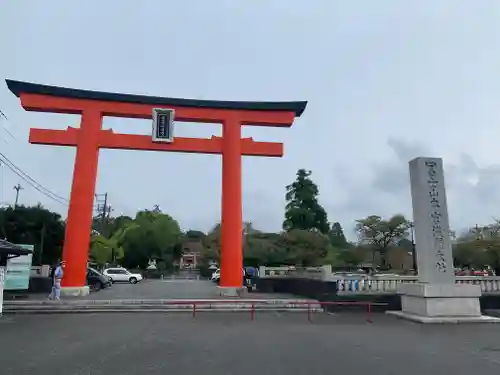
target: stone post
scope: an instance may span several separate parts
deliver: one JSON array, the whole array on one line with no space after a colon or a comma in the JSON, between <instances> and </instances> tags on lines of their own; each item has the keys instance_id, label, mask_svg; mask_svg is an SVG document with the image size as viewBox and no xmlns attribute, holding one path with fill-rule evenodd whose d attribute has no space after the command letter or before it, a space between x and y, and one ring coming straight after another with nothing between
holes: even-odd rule
<instances>
[{"instance_id":1,"label":"stone post","mask_svg":"<svg viewBox=\"0 0 500 375\"><path fill-rule=\"evenodd\" d=\"M401 297L402 311L391 311L387 313L407 319L424 323L444 323L496 321L500 322L500 319L481 315L479 300L481 296L481 289L479 285L461 284L456 284L454 271L443 167L442 158L419 157L409 161L412 204L419 281L414 284L401 284L399 290Z\"/></svg>"}]
</instances>

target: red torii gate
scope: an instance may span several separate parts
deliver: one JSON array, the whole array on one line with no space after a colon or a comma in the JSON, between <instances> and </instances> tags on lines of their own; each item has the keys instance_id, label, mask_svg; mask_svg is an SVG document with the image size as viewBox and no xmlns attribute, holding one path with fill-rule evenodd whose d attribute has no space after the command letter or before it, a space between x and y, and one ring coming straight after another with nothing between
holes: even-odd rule
<instances>
[{"instance_id":1,"label":"red torii gate","mask_svg":"<svg viewBox=\"0 0 500 375\"><path fill-rule=\"evenodd\" d=\"M308 102L249 102L198 100L112 93L67 88L7 80L7 85L11 92L21 99L21 106L29 111L75 114L81 114L80 128L69 127L65 130L56 130L31 128L29 142L35 144L77 147L63 252L63 258L66 262L66 269L63 281L64 294L79 295L89 293L85 285L96 179L97 175L99 148L217 154L222 154L222 175L221 262L221 291L225 294L234 295L242 288L242 212L241 155L255 156L281 157L283 153L283 143L257 142L250 138L241 138L241 125L290 127L296 117L301 116ZM222 137L213 136L208 139L175 137L172 143L155 143L149 135L116 134L111 130L102 130L102 117L106 116L148 119L152 118L153 108L174 109L175 121L188 122L221 123L223 127Z\"/></svg>"}]
</instances>

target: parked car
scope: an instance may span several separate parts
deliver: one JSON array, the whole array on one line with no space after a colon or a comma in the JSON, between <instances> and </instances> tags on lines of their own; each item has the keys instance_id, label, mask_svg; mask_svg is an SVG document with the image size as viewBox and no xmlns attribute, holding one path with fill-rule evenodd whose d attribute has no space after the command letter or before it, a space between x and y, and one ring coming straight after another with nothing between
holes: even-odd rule
<instances>
[{"instance_id":1,"label":"parked car","mask_svg":"<svg viewBox=\"0 0 500 375\"><path fill-rule=\"evenodd\" d=\"M489 275L488 271L482 270L476 270L471 272L471 276L489 276Z\"/></svg>"},{"instance_id":2,"label":"parked car","mask_svg":"<svg viewBox=\"0 0 500 375\"><path fill-rule=\"evenodd\" d=\"M98 291L102 289L106 288L112 285L112 283L109 279L109 278L105 276L95 269L91 267L87 267L87 283L92 293L93 292Z\"/></svg>"},{"instance_id":3,"label":"parked car","mask_svg":"<svg viewBox=\"0 0 500 375\"><path fill-rule=\"evenodd\" d=\"M218 284L220 283L220 270L218 267L213 273L211 277L211 281ZM242 269L242 274L243 278L244 278L246 274L245 269Z\"/></svg>"},{"instance_id":4,"label":"parked car","mask_svg":"<svg viewBox=\"0 0 500 375\"><path fill-rule=\"evenodd\" d=\"M119 282L128 282L132 284L135 284L140 281L143 280L143 276L139 273L132 273L124 268L108 268L103 271L103 273L112 283Z\"/></svg>"},{"instance_id":5,"label":"parked car","mask_svg":"<svg viewBox=\"0 0 500 375\"><path fill-rule=\"evenodd\" d=\"M217 282L220 278L220 269L218 268L212 273L211 280L213 282Z\"/></svg>"}]
</instances>

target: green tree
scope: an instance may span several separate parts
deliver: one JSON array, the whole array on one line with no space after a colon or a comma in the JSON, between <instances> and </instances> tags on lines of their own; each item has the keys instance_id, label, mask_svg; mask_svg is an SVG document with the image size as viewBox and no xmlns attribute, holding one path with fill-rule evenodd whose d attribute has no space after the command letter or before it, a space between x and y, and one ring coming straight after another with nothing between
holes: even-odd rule
<instances>
[{"instance_id":1,"label":"green tree","mask_svg":"<svg viewBox=\"0 0 500 375\"><path fill-rule=\"evenodd\" d=\"M460 242L456 243L453 247L453 253L454 265L458 267L481 268L488 264L488 257L486 251L478 246L479 242L476 240L472 240L465 242Z\"/></svg>"},{"instance_id":2,"label":"green tree","mask_svg":"<svg viewBox=\"0 0 500 375\"><path fill-rule=\"evenodd\" d=\"M269 233L263 232L253 227L252 223L244 221L242 231L242 241L243 261L245 266L259 266L263 265L272 266L294 264L296 255L295 253L289 251L290 243L284 243L283 236L279 233ZM221 228L220 223L212 228L202 240L203 246L201 257L201 263L207 265L212 262L220 262L221 238Z\"/></svg>"},{"instance_id":3,"label":"green tree","mask_svg":"<svg viewBox=\"0 0 500 375\"><path fill-rule=\"evenodd\" d=\"M246 244L244 248L244 264L247 266L255 266L255 267L263 265L271 266L282 265L290 263L288 260L288 255L285 248L280 245L281 235L277 233L268 233L257 231L250 231L246 237Z\"/></svg>"},{"instance_id":4,"label":"green tree","mask_svg":"<svg viewBox=\"0 0 500 375\"><path fill-rule=\"evenodd\" d=\"M124 248L123 265L129 268L146 268L150 260L154 259L163 262L168 267L172 267L174 262L180 258L182 250L181 239L182 241L182 235L179 224L170 216L164 213L157 211L139 211L132 222L127 223L119 234L118 244Z\"/></svg>"},{"instance_id":5,"label":"green tree","mask_svg":"<svg viewBox=\"0 0 500 375\"><path fill-rule=\"evenodd\" d=\"M206 235L204 232L196 230L189 230L185 233L184 237L190 240L203 240L203 239Z\"/></svg>"},{"instance_id":6,"label":"green tree","mask_svg":"<svg viewBox=\"0 0 500 375\"><path fill-rule=\"evenodd\" d=\"M349 247L349 243L347 241L342 228L341 224L338 222L334 222L331 227L330 231L328 233L332 246L343 249Z\"/></svg>"},{"instance_id":7,"label":"green tree","mask_svg":"<svg viewBox=\"0 0 500 375\"><path fill-rule=\"evenodd\" d=\"M366 261L367 255L367 251L363 247L357 246L353 246L349 248L345 248L338 250L337 258L340 265L351 268L358 267L362 265Z\"/></svg>"},{"instance_id":8,"label":"green tree","mask_svg":"<svg viewBox=\"0 0 500 375\"><path fill-rule=\"evenodd\" d=\"M90 260L96 263L102 267L106 265L106 263L119 263L123 259L124 253L123 247L119 245L117 239L115 238L108 239L101 235L92 236L89 256Z\"/></svg>"},{"instance_id":9,"label":"green tree","mask_svg":"<svg viewBox=\"0 0 500 375\"><path fill-rule=\"evenodd\" d=\"M319 190L317 186L310 177L312 172L300 168L296 174L296 180L291 184L286 187L286 200L285 219L283 223L283 229L286 231L291 231L295 229L304 230L315 230L325 234L329 232L329 226L326 212L323 207L319 204L318 199Z\"/></svg>"},{"instance_id":10,"label":"green tree","mask_svg":"<svg viewBox=\"0 0 500 375\"><path fill-rule=\"evenodd\" d=\"M33 264L51 264L61 259L63 242L65 233L65 224L60 215L44 208L41 204L34 206L26 206L20 205L15 207L0 208L0 236L5 239L13 243L34 245Z\"/></svg>"},{"instance_id":11,"label":"green tree","mask_svg":"<svg viewBox=\"0 0 500 375\"><path fill-rule=\"evenodd\" d=\"M107 226L107 234L110 238L111 237L113 236L123 228L132 223L133 221L134 220L130 217L125 215L121 215L116 217L111 217L108 219Z\"/></svg>"},{"instance_id":12,"label":"green tree","mask_svg":"<svg viewBox=\"0 0 500 375\"><path fill-rule=\"evenodd\" d=\"M221 234L221 226L219 222L212 228L202 240L203 247L203 251L200 255L200 261L206 265L212 262L218 263L220 260Z\"/></svg>"},{"instance_id":13,"label":"green tree","mask_svg":"<svg viewBox=\"0 0 500 375\"><path fill-rule=\"evenodd\" d=\"M356 221L356 229L360 243L362 244L369 245L373 252L373 260L375 260L375 253L379 251L381 260L381 268L388 268L387 259L387 253L391 246L396 245L400 240L408 236L409 223L403 215L396 215L387 220L382 219L380 216L372 215Z\"/></svg>"},{"instance_id":14,"label":"green tree","mask_svg":"<svg viewBox=\"0 0 500 375\"><path fill-rule=\"evenodd\" d=\"M331 248L331 245L328 236L315 231L295 229L282 234L278 246L285 250L286 254L286 261L292 261L293 265L310 266L314 266L321 265Z\"/></svg>"},{"instance_id":15,"label":"green tree","mask_svg":"<svg viewBox=\"0 0 500 375\"><path fill-rule=\"evenodd\" d=\"M453 247L453 251L454 261L457 266L465 266L475 268L482 268L486 266L492 267L495 271L497 275L500 275L500 222L495 220L495 223L481 227L477 226L470 229L459 237L456 244Z\"/></svg>"}]
</instances>

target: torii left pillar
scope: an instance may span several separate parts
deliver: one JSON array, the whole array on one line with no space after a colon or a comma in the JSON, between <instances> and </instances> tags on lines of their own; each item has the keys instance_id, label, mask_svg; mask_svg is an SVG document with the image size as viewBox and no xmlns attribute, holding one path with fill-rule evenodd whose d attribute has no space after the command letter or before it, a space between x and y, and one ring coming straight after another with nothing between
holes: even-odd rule
<instances>
[{"instance_id":1,"label":"torii left pillar","mask_svg":"<svg viewBox=\"0 0 500 375\"><path fill-rule=\"evenodd\" d=\"M85 295L88 288L82 287L86 282L87 267L81 267L87 264L89 253L80 249L90 247L90 237L88 233L80 228L91 228L98 166L99 146L98 139L102 124L102 115L100 111L88 109L82 112L80 128L78 135L74 168L64 245L63 258L66 263L65 275L62 285L68 295L79 295L81 290Z\"/></svg>"}]
</instances>

